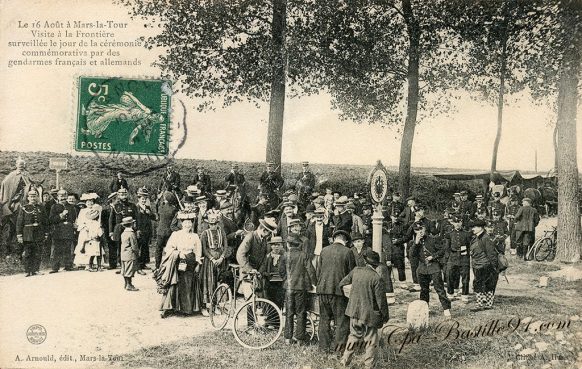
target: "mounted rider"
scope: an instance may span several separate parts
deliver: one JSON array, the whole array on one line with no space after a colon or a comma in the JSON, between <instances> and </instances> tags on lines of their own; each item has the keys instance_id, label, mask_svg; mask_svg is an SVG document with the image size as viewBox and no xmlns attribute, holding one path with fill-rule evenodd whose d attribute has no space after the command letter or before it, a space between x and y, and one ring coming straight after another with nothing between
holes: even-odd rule
<instances>
[{"instance_id":1,"label":"mounted rider","mask_svg":"<svg viewBox=\"0 0 582 369\"><path fill-rule=\"evenodd\" d=\"M16 161L16 169L9 173L3 180L0 185L0 205L2 209L1 213L2 217L10 215L17 212L19 203L24 199L25 193L32 183L29 172L26 169L26 162L20 156Z\"/></svg>"},{"instance_id":2,"label":"mounted rider","mask_svg":"<svg viewBox=\"0 0 582 369\"><path fill-rule=\"evenodd\" d=\"M269 203L271 206L271 208L276 208L280 202L280 197L279 193L284 184L284 180L281 175L277 171L273 162L268 162L266 165L266 171L263 172L260 178L260 183L259 188L260 192L268 194L269 198Z\"/></svg>"},{"instance_id":3,"label":"mounted rider","mask_svg":"<svg viewBox=\"0 0 582 369\"><path fill-rule=\"evenodd\" d=\"M303 208L308 204L309 198L311 194L315 188L317 181L315 176L310 170L309 166L309 162L305 161L302 164L302 173L299 174L296 179L295 186L299 200L299 202Z\"/></svg>"}]
</instances>

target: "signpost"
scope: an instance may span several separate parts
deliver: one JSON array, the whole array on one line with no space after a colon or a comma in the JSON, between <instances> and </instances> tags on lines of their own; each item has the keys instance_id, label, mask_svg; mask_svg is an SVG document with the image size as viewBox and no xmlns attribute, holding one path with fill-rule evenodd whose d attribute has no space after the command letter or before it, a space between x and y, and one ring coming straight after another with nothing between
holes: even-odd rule
<instances>
[{"instance_id":1,"label":"signpost","mask_svg":"<svg viewBox=\"0 0 582 369\"><path fill-rule=\"evenodd\" d=\"M372 220L372 245L373 251L377 252L382 258L382 224L383 220L382 209L382 205L388 194L388 180L387 171L379 159L376 166L369 175L368 181L370 192L370 196L375 205Z\"/></svg>"},{"instance_id":2,"label":"signpost","mask_svg":"<svg viewBox=\"0 0 582 369\"><path fill-rule=\"evenodd\" d=\"M54 157L49 159L49 169L57 171L56 172L56 188L59 189L59 175L61 170L66 170L68 167L68 163L67 158L58 157Z\"/></svg>"}]
</instances>

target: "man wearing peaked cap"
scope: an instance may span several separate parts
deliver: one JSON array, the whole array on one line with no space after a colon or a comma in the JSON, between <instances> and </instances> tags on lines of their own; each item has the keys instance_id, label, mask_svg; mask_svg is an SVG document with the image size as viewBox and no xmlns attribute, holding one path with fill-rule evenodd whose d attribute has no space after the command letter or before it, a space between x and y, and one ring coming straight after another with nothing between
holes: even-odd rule
<instances>
[{"instance_id":1,"label":"man wearing peaked cap","mask_svg":"<svg viewBox=\"0 0 582 369\"><path fill-rule=\"evenodd\" d=\"M336 229L332 235L334 242L330 245L322 249L316 269L318 282L316 290L319 297L320 307L319 340L319 351L328 352L332 350L340 353L345 347L349 330L349 320L345 315L348 300L340 286L342 279L349 274L352 269L356 266L354 255L347 246L350 240L350 235L348 230ZM330 336L330 322L333 318L335 322L335 329L334 336Z\"/></svg>"},{"instance_id":2,"label":"man wearing peaked cap","mask_svg":"<svg viewBox=\"0 0 582 369\"><path fill-rule=\"evenodd\" d=\"M471 233L463 229L463 216L460 214L453 214L451 218L452 230L444 235L445 245L449 255L446 266L447 296L450 300L459 297L459 284L461 284L461 288L460 292L462 303L469 303L470 261L470 253Z\"/></svg>"}]
</instances>

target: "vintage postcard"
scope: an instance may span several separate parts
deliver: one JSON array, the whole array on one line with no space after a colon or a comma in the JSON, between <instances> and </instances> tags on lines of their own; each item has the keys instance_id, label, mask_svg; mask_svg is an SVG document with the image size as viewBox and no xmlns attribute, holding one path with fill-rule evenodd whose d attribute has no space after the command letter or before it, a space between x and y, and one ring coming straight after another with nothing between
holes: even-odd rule
<instances>
[{"instance_id":1,"label":"vintage postcard","mask_svg":"<svg viewBox=\"0 0 582 369\"><path fill-rule=\"evenodd\" d=\"M0 368L225 368L295 369L356 368L582 368L582 252L580 164L580 84L582 56L582 2L578 0L391 0L387 1L233 0L0 0Z\"/></svg>"}]
</instances>

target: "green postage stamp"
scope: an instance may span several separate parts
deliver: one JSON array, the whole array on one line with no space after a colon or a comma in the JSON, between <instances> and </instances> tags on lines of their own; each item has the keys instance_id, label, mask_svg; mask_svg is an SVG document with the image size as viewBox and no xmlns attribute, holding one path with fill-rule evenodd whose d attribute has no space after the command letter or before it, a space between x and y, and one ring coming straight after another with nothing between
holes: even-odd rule
<instances>
[{"instance_id":1,"label":"green postage stamp","mask_svg":"<svg viewBox=\"0 0 582 369\"><path fill-rule=\"evenodd\" d=\"M172 90L170 81L160 80L88 77L79 77L78 92L77 123L75 141L75 150L80 151L105 152L164 156L168 154L169 136L171 113L171 98Z\"/></svg>"}]
</instances>

